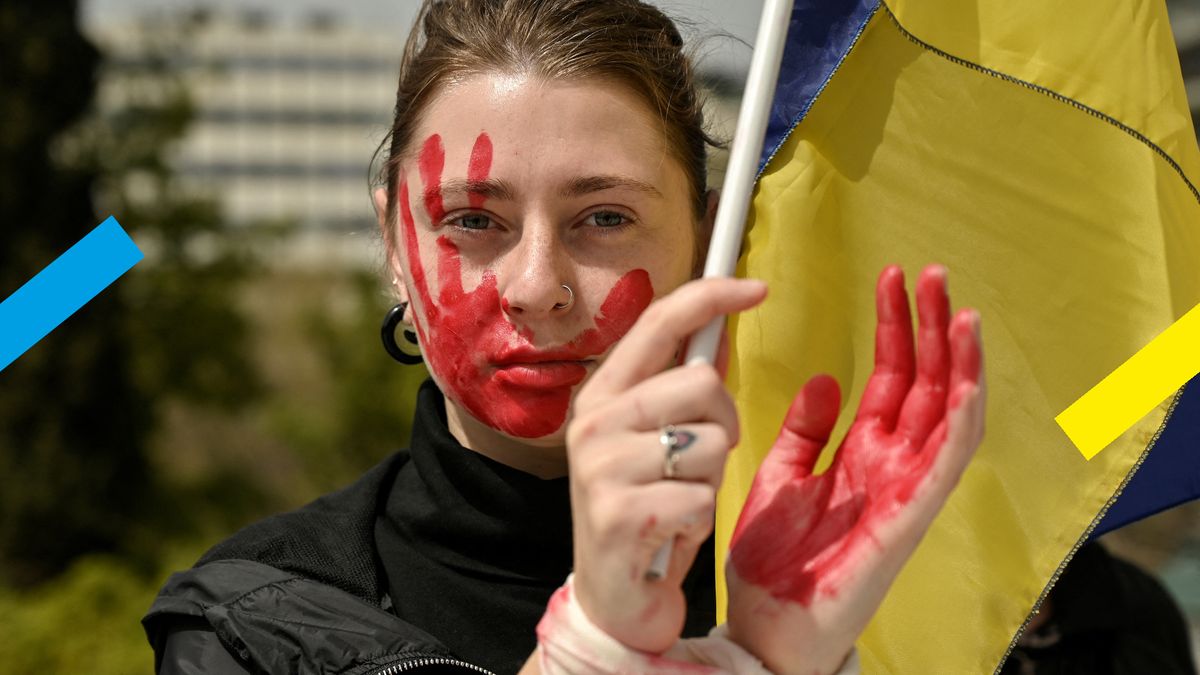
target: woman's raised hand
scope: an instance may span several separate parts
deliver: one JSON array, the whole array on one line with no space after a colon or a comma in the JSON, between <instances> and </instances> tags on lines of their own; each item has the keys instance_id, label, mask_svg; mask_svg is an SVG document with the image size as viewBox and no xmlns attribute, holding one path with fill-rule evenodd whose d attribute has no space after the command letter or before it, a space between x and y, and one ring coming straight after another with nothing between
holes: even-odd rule
<instances>
[{"instance_id":1,"label":"woman's raised hand","mask_svg":"<svg viewBox=\"0 0 1200 675\"><path fill-rule=\"evenodd\" d=\"M915 359L910 315L902 272L896 266L883 270L877 288L876 364L853 423L827 472L813 476L813 467L836 422L841 399L836 381L826 375L812 378L795 398L776 442L758 472L732 538L726 573L730 593L729 630L733 638L760 658L774 673L835 673L952 490L983 436L985 397L978 314L964 309L951 319L943 267L930 266L923 271L917 285L919 329Z\"/></svg>"},{"instance_id":2,"label":"woman's raised hand","mask_svg":"<svg viewBox=\"0 0 1200 675\"><path fill-rule=\"evenodd\" d=\"M714 318L753 307L764 299L767 287L756 280L712 279L690 282L651 305L574 399L574 415L567 432L574 533L575 594L585 613L595 625L630 648L659 654L673 645L680 636L687 612L681 584L701 544L711 533L716 492L721 480L728 451L738 442L737 410L715 367L704 365L672 366L687 337ZM665 425L674 425L676 445L682 450L675 480L664 479L665 448L661 438ZM673 542L671 562L665 578L650 582L645 576L655 552L667 542Z\"/></svg>"}]
</instances>

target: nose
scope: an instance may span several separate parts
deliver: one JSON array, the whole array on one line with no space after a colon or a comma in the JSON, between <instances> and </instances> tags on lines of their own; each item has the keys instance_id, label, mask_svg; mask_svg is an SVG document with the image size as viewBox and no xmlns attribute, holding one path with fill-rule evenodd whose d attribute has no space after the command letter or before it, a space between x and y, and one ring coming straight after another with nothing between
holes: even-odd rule
<instances>
[{"instance_id":1,"label":"nose","mask_svg":"<svg viewBox=\"0 0 1200 675\"><path fill-rule=\"evenodd\" d=\"M501 290L502 306L510 317L528 319L547 315L551 313L564 314L574 305L574 292L566 286L572 286L570 257L559 237L548 227L527 226L523 229L521 241L506 255L504 274L500 280L503 285Z\"/></svg>"}]
</instances>

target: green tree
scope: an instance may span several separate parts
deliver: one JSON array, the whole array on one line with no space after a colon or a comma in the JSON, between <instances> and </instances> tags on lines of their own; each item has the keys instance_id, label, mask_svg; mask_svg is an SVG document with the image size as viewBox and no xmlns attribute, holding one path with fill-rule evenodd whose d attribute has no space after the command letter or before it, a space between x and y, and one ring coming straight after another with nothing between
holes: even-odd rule
<instances>
[{"instance_id":1,"label":"green tree","mask_svg":"<svg viewBox=\"0 0 1200 675\"><path fill-rule=\"evenodd\" d=\"M0 583L26 585L47 579L83 553L101 551L129 552L157 528L146 514L154 514L177 530L186 526L182 509L172 509L147 461L148 443L162 405L172 398L233 408L253 400L262 389L246 350L247 324L234 299L251 260L243 243L227 235L227 226L214 202L182 188L165 158L190 124L194 112L184 84L172 69L174 45L183 44L179 35L163 34L160 45L150 45L145 58L117 73L106 71L100 54L78 29L76 1L50 3L3 3L0 7L0 119L0 295L6 297L110 214L115 215L147 254L146 259L0 374ZM106 111L95 104L97 82L118 82L126 102Z\"/></svg>"}]
</instances>

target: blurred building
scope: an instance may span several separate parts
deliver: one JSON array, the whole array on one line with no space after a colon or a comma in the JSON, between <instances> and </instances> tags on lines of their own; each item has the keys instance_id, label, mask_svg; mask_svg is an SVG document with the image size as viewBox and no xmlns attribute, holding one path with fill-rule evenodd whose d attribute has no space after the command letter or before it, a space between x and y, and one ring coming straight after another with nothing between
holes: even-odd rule
<instances>
[{"instance_id":1,"label":"blurred building","mask_svg":"<svg viewBox=\"0 0 1200 675\"><path fill-rule=\"evenodd\" d=\"M156 35L170 33L186 25L186 40L172 46L173 58L197 105L197 118L174 157L176 170L190 182L219 196L228 218L236 223L292 218L302 226L291 250L304 260L368 260L376 251L362 240L376 231L369 195L371 157L388 130L394 97L399 58L408 27L389 22L382 26L354 19L353 7L325 10L262 6L244 8L228 3L198 3L188 10L143 9L111 21L92 16L87 29L117 70L137 64ZM1200 128L1200 0L1168 0L1194 120ZM731 137L742 73L718 60L709 80L711 115L718 136ZM723 157L714 157L712 179L721 180ZM120 92L109 91L101 100L119 98ZM412 8L397 13L407 17Z\"/></svg>"},{"instance_id":2,"label":"blurred building","mask_svg":"<svg viewBox=\"0 0 1200 675\"><path fill-rule=\"evenodd\" d=\"M286 21L264 9L242 10L193 9L183 13L155 13L118 23L98 22L88 30L106 54L115 73L136 68L162 46L160 37L183 40L168 49L171 67L183 78L196 107L195 118L182 145L172 152L174 167L186 181L218 196L230 221L243 224L263 220L294 219L301 227L297 242L323 249L331 234L373 233L377 230L369 196L371 158L390 125L400 53L405 35L385 28L374 31L343 22L334 13L318 12ZM103 91L100 105L118 105L121 91ZM363 256L372 253L356 236L353 244Z\"/></svg>"},{"instance_id":3,"label":"blurred building","mask_svg":"<svg viewBox=\"0 0 1200 675\"><path fill-rule=\"evenodd\" d=\"M183 145L173 154L176 171L190 183L217 196L231 222L243 224L265 220L294 219L302 228L285 249L293 262L372 262L378 248L363 242L377 231L369 195L371 159L390 126L400 55L408 27L388 24L372 28L329 11L313 11L305 15L203 5L184 11L149 10L114 21L91 16L87 31L104 51L115 76L137 69L161 44L162 35L185 37L169 47L171 67L181 75L198 110ZM712 91L710 117L718 137L731 137L741 83L736 76L721 74L705 79ZM119 83L101 89L101 106L120 107L127 81L113 77ZM723 157L715 157L714 178L719 180L724 164Z\"/></svg>"}]
</instances>

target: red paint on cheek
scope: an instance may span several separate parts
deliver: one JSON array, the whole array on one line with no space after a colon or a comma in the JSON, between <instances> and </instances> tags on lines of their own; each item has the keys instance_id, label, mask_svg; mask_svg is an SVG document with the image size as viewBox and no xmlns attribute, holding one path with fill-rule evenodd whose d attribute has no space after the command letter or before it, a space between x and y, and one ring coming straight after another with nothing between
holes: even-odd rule
<instances>
[{"instance_id":1,"label":"red paint on cheek","mask_svg":"<svg viewBox=\"0 0 1200 675\"><path fill-rule=\"evenodd\" d=\"M518 329L507 319L493 272L485 272L479 284L469 292L463 289L461 258L457 246L444 235L437 240L438 297L430 291L422 261L406 183L402 183L400 192L403 227L410 270L425 321L417 324L425 360L445 391L481 422L515 437L536 438L556 432L565 422L573 389L588 375L585 365L568 363L601 355L623 336L653 299L653 290L646 270L632 270L619 279L602 304L593 328L587 329L568 344L549 350L539 349L543 356L568 362L563 369L571 376L551 386L527 386L497 376L496 362L515 351L534 349L532 332ZM428 138L418 159L426 210L435 226L445 215L440 185L444 164L444 150L439 136ZM485 133L477 137L468 169L469 180L480 181L488 179L493 148Z\"/></svg>"}]
</instances>

